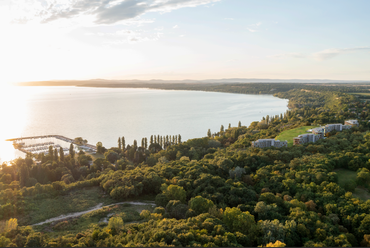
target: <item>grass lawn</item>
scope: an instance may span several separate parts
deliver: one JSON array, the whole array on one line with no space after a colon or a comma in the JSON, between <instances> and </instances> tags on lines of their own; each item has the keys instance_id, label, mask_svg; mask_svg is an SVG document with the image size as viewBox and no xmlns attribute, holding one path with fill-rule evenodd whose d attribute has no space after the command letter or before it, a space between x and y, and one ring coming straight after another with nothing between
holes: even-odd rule
<instances>
[{"instance_id":1,"label":"grass lawn","mask_svg":"<svg viewBox=\"0 0 370 248\"><path fill-rule=\"evenodd\" d=\"M338 176L338 183L343 189L345 184L351 181L355 181L357 176L357 173L354 171L343 169L338 169L333 171L336 172Z\"/></svg>"},{"instance_id":2,"label":"grass lawn","mask_svg":"<svg viewBox=\"0 0 370 248\"><path fill-rule=\"evenodd\" d=\"M61 236L74 236L78 233L89 229L93 229L97 226L106 226L108 221L110 217L121 217L125 224L141 222L143 221L140 215L141 211L145 209L152 210L155 208L149 205L133 205L126 203L128 204L124 204L108 206L102 208L85 214L79 217L75 218L68 219L55 223L51 223L45 224L41 226L34 226L35 231L48 232L48 235L54 238Z\"/></svg>"},{"instance_id":3,"label":"grass lawn","mask_svg":"<svg viewBox=\"0 0 370 248\"><path fill-rule=\"evenodd\" d=\"M306 131L313 128L315 128L318 126L303 126L301 127L284 131L274 139L282 141L288 140L288 145L289 147L293 146L293 138L296 137L301 134L305 134L307 133Z\"/></svg>"},{"instance_id":4,"label":"grass lawn","mask_svg":"<svg viewBox=\"0 0 370 248\"><path fill-rule=\"evenodd\" d=\"M114 201L108 196L103 196L103 190L99 187L92 187L90 188L85 188L81 190L70 191L67 195L63 195L52 198L42 199L36 199L29 197L25 198L27 209L24 217L19 218L20 225L25 225L34 224L45 220L51 218L70 213L83 211L93 207L101 203L108 204Z\"/></svg>"},{"instance_id":5,"label":"grass lawn","mask_svg":"<svg viewBox=\"0 0 370 248\"><path fill-rule=\"evenodd\" d=\"M342 187L344 188L344 186L347 182L354 181L355 181L356 177L357 177L357 173L354 171L343 169L338 169L333 171L336 172L338 176L338 184ZM353 193L353 197L355 197L365 201L369 199L370 199L370 194L368 190L364 188L360 187L357 187Z\"/></svg>"}]
</instances>

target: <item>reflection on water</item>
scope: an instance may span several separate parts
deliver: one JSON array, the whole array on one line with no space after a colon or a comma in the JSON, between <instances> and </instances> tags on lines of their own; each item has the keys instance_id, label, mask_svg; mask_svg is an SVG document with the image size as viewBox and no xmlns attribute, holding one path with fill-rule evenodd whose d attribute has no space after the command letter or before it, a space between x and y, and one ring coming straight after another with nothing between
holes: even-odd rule
<instances>
[{"instance_id":1,"label":"reflection on water","mask_svg":"<svg viewBox=\"0 0 370 248\"><path fill-rule=\"evenodd\" d=\"M50 135L62 135L69 138L83 137L90 144L95 145L100 140L106 148L117 146L117 138L124 136L127 144L132 144L135 138L140 144L141 139L153 135L176 135L181 134L183 141L193 138L205 137L208 129L212 132L218 132L222 124L226 127L230 124L235 127L240 120L243 125L248 125L253 121L260 120L263 116L284 113L287 109L287 100L279 99L269 95L252 95L206 92L152 90L146 89L59 87L9 87L5 88L0 86L0 161L6 161L22 154L14 150L11 142L5 142L4 139L33 136Z\"/></svg>"}]
</instances>

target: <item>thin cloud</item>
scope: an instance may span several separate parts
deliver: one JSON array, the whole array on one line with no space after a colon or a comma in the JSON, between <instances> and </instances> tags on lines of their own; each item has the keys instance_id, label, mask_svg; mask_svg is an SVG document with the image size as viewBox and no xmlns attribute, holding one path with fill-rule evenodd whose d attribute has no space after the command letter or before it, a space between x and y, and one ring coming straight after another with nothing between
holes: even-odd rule
<instances>
[{"instance_id":1,"label":"thin cloud","mask_svg":"<svg viewBox=\"0 0 370 248\"><path fill-rule=\"evenodd\" d=\"M247 27L247 30L253 33L254 32L259 32L259 28L262 24L261 22L257 22L259 23L252 24Z\"/></svg>"},{"instance_id":2,"label":"thin cloud","mask_svg":"<svg viewBox=\"0 0 370 248\"><path fill-rule=\"evenodd\" d=\"M18 7L27 10L32 9L32 11L23 11L24 16L18 16L13 19L19 23L22 23L31 20L37 20L42 23L48 23L63 19L72 19L86 17L90 17L93 23L98 24L110 25L119 22L131 20L139 17L149 12L159 12L161 13L170 12L177 9L189 7L194 7L202 5L206 5L220 1L222 0L91 0L59 1L46 0L44 4L39 4L38 0L21 0Z\"/></svg>"},{"instance_id":3,"label":"thin cloud","mask_svg":"<svg viewBox=\"0 0 370 248\"><path fill-rule=\"evenodd\" d=\"M271 56L268 57L275 58L282 58L286 57L291 58L306 58L307 56L301 53L281 53L283 54L278 54Z\"/></svg>"},{"instance_id":4,"label":"thin cloud","mask_svg":"<svg viewBox=\"0 0 370 248\"><path fill-rule=\"evenodd\" d=\"M366 46L368 47L357 47L353 48L335 49L327 49L313 54L313 57L316 59L321 61L333 58L341 54L353 52L363 51L367 51L370 50L370 47Z\"/></svg>"},{"instance_id":5,"label":"thin cloud","mask_svg":"<svg viewBox=\"0 0 370 248\"><path fill-rule=\"evenodd\" d=\"M173 26L173 30L174 29L178 28L178 25L174 25L176 26Z\"/></svg>"}]
</instances>

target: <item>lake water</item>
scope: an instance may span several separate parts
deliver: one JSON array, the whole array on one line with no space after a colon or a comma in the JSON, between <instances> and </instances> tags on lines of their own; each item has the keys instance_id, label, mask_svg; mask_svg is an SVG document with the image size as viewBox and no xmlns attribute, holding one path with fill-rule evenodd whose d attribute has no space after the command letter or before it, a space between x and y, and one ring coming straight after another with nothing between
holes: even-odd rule
<instances>
[{"instance_id":1,"label":"lake water","mask_svg":"<svg viewBox=\"0 0 370 248\"><path fill-rule=\"evenodd\" d=\"M209 128L213 132L219 131L222 124L227 129L228 125L236 126L240 120L243 125L248 125L253 121L259 121L263 116L284 113L287 109L287 100L274 97L270 95L253 95L222 93L189 91L173 91L142 89L108 88L57 87L9 87L0 89L0 116L1 120L0 141L0 162L10 160L23 154L19 151L15 151L11 142L5 142L5 139L32 136L55 134L61 135L71 138L82 137L94 145L100 140L106 148L117 146L118 137L124 136L127 144L132 144L135 138L140 145L143 137L150 139L150 135L174 135L181 134L183 141L193 138L205 137Z\"/></svg>"}]
</instances>

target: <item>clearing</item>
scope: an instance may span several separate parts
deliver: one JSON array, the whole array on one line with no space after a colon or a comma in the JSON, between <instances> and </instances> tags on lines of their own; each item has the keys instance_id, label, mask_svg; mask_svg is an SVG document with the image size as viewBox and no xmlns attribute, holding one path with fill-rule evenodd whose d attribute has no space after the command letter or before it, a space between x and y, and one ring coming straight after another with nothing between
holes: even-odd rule
<instances>
[{"instance_id":1,"label":"clearing","mask_svg":"<svg viewBox=\"0 0 370 248\"><path fill-rule=\"evenodd\" d=\"M336 172L338 176L338 183L343 189L345 184L351 181L355 181L357 176L357 173L354 171L349 170L345 169L338 169L333 171ZM355 197L365 201L369 199L370 199L370 194L368 190L362 187L357 187L353 193L353 197Z\"/></svg>"},{"instance_id":2,"label":"clearing","mask_svg":"<svg viewBox=\"0 0 370 248\"><path fill-rule=\"evenodd\" d=\"M301 127L284 131L275 138L275 140L285 141L286 139L288 142L288 147L294 146L293 145L293 138L296 137L301 134L305 134L307 133L306 131L313 128L315 128L318 126L303 126Z\"/></svg>"}]
</instances>

